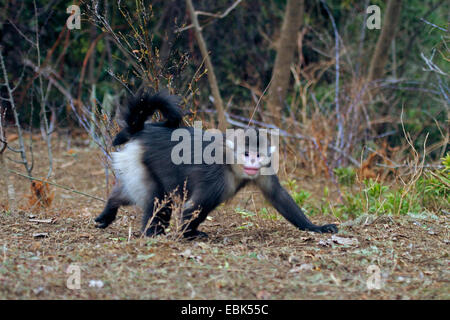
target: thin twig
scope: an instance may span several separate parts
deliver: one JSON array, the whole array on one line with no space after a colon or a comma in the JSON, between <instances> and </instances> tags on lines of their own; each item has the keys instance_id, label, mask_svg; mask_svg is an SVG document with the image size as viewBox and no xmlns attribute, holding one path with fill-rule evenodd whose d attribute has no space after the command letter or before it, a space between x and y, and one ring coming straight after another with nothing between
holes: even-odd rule
<instances>
[{"instance_id":1,"label":"thin twig","mask_svg":"<svg viewBox=\"0 0 450 320\"><path fill-rule=\"evenodd\" d=\"M273 77L272 77L268 84L259 98L257 103L254 109L250 118L247 126L250 125L251 121L252 121L255 114L260 104L260 103L266 92L270 86L271 82L272 84Z\"/></svg>"},{"instance_id":2,"label":"thin twig","mask_svg":"<svg viewBox=\"0 0 450 320\"><path fill-rule=\"evenodd\" d=\"M201 11L195 11L196 15L201 15L208 16L220 19L225 18L231 11L237 7L237 5L243 0L237 0L234 4L225 10L222 14L218 14ZM174 32L177 33L185 31L195 27L194 22L189 25L181 28L176 29ZM201 29L205 26L200 26L200 30Z\"/></svg>"},{"instance_id":3,"label":"thin twig","mask_svg":"<svg viewBox=\"0 0 450 320\"><path fill-rule=\"evenodd\" d=\"M335 79L335 106L338 123L338 133L335 146L338 148L342 149L344 142L343 121L342 116L340 111L339 98L339 91L340 69L339 38L339 34L337 28L334 18L329 9L328 6L324 0L321 1L331 20L334 32L335 40L335 74L336 72ZM338 157L338 163L340 160Z\"/></svg>"},{"instance_id":4,"label":"thin twig","mask_svg":"<svg viewBox=\"0 0 450 320\"><path fill-rule=\"evenodd\" d=\"M47 183L56 187L61 188L68 191L81 195L97 200L104 202L106 202L106 200L74 189L72 189L66 186L60 185L56 183L46 180L34 177L30 175L27 175L11 169L6 169L10 172L22 177L29 178L27 179L39 181L45 183Z\"/></svg>"},{"instance_id":5,"label":"thin twig","mask_svg":"<svg viewBox=\"0 0 450 320\"><path fill-rule=\"evenodd\" d=\"M39 86L39 90L41 101L41 116L43 120L44 124L45 134L45 138L47 145L47 150L48 156L49 166L47 174L47 178L51 177L53 166L53 160L51 142L51 134L49 131L49 126L46 114L46 100L50 90L51 86L51 82L48 83L48 87L46 93L44 94L42 74L38 72ZM37 7L35 0L33 2L34 5L35 21L36 26L35 29L36 42L35 43L37 54L37 67L39 71L41 68L41 56L40 52L39 31L39 24L37 12Z\"/></svg>"},{"instance_id":6,"label":"thin twig","mask_svg":"<svg viewBox=\"0 0 450 320\"><path fill-rule=\"evenodd\" d=\"M445 32L447 32L447 30L441 27L437 26L437 25L430 22L422 18L420 18L420 20L427 24L432 26L433 27Z\"/></svg>"},{"instance_id":7,"label":"thin twig","mask_svg":"<svg viewBox=\"0 0 450 320\"><path fill-rule=\"evenodd\" d=\"M29 165L28 165L23 137L22 128L20 124L19 117L15 103L12 90L10 86L8 77L5 64L4 63L3 54L2 49L4 48L0 45L0 68L2 69L4 81L3 85L6 87L8 94L8 101L10 105L11 109L13 113L15 124L17 128L19 144L19 151L26 170L31 176L31 169Z\"/></svg>"}]
</instances>

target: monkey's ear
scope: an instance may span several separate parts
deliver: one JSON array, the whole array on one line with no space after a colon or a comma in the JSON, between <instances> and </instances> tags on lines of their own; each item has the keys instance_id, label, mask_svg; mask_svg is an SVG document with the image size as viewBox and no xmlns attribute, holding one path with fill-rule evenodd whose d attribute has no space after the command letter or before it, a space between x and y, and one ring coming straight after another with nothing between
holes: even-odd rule
<instances>
[{"instance_id":1,"label":"monkey's ear","mask_svg":"<svg viewBox=\"0 0 450 320\"><path fill-rule=\"evenodd\" d=\"M227 139L226 142L226 146L229 148L234 150L234 143L230 140Z\"/></svg>"},{"instance_id":2,"label":"monkey's ear","mask_svg":"<svg viewBox=\"0 0 450 320\"><path fill-rule=\"evenodd\" d=\"M273 154L276 150L277 149L276 146L271 146L269 150L270 150L270 154Z\"/></svg>"}]
</instances>

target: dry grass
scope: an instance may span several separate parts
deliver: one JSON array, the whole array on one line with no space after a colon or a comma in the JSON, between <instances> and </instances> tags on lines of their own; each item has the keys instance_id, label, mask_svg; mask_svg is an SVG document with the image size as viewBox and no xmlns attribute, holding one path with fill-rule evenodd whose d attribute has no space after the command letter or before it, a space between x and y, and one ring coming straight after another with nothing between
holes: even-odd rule
<instances>
[{"instance_id":1,"label":"dry grass","mask_svg":"<svg viewBox=\"0 0 450 320\"><path fill-rule=\"evenodd\" d=\"M393 299L450 299L448 246L449 242L448 217L444 215L435 218L381 217L367 225L357 223L351 227L341 226L339 236L359 240L357 245L326 244L331 236L297 231L283 219L274 220L258 215L246 217L234 212L237 206L257 213L261 207L269 207L253 189L245 189L231 202L219 207L200 228L211 236L207 241L190 242L173 240L170 236L153 239L139 237L140 213L134 207L122 210L117 221L105 230L95 229L93 220L103 207L102 202L60 189L51 188L55 195L50 208L20 209L10 212L0 209L0 299L120 299ZM106 191L100 153L86 148L81 142L68 153L54 138L54 182L104 198ZM369 275L366 271L371 263L380 266L384 283L382 289L368 291L366 284ZM27 180L11 174L9 178L16 190L19 207L28 203L26 197L30 187ZM81 290L71 290L66 287L67 275L66 270L71 263L81 266ZM307 189L321 193L324 183L305 176L305 181L298 184ZM316 223L336 222L333 216L321 217L316 216L312 218ZM89 280L101 280L105 285L101 288L89 287ZM53 219L52 223L30 222L29 215L34 215L36 219ZM45 176L46 168L38 166L33 174L38 177ZM45 158L45 148L36 148L37 159ZM34 238L33 233L49 233L47 238ZM0 190L2 205L7 194L3 185ZM252 222L251 226L241 228L248 222ZM291 175L301 176L298 170ZM42 160L37 165L47 163Z\"/></svg>"}]
</instances>

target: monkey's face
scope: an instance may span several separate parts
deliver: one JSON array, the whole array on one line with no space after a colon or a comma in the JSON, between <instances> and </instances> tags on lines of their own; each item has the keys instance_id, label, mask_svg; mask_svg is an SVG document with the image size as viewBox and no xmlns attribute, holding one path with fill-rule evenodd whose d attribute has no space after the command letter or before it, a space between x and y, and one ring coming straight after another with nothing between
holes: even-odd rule
<instances>
[{"instance_id":1,"label":"monkey's face","mask_svg":"<svg viewBox=\"0 0 450 320\"><path fill-rule=\"evenodd\" d=\"M234 135L227 136L226 143L227 149L233 153L233 170L241 177L247 179L255 179L262 174L266 174L267 170L260 170L271 165L272 155L276 149L275 145L270 145L266 131L260 130L253 128L249 128L244 131L241 128L241 131L235 130Z\"/></svg>"},{"instance_id":2,"label":"monkey's face","mask_svg":"<svg viewBox=\"0 0 450 320\"><path fill-rule=\"evenodd\" d=\"M263 150L255 148L249 147L247 144L243 150L234 148L235 161L234 170L239 175L244 178L249 179L256 179L260 174L261 168L270 166L271 162L271 153L275 152L275 147L270 147ZM227 144L229 147L234 146L233 144L227 141Z\"/></svg>"},{"instance_id":3,"label":"monkey's face","mask_svg":"<svg viewBox=\"0 0 450 320\"><path fill-rule=\"evenodd\" d=\"M260 173L261 168L270 164L270 159L267 155L256 150L247 150L239 155L240 161L237 163L242 163L242 168L243 172L247 177L252 178L257 177Z\"/></svg>"}]
</instances>

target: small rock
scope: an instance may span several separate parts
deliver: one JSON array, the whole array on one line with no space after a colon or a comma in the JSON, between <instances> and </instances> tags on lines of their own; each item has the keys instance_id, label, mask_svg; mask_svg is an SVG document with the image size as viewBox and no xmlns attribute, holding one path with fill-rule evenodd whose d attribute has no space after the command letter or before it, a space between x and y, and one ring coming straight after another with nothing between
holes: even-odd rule
<instances>
[{"instance_id":1,"label":"small rock","mask_svg":"<svg viewBox=\"0 0 450 320\"><path fill-rule=\"evenodd\" d=\"M309 271L314 269L314 265L309 263L305 263L307 264L303 264L298 267L293 268L288 272L292 273L295 273L303 271Z\"/></svg>"},{"instance_id":2,"label":"small rock","mask_svg":"<svg viewBox=\"0 0 450 320\"><path fill-rule=\"evenodd\" d=\"M47 233L34 233L33 236L35 238L46 238L50 235Z\"/></svg>"},{"instance_id":3,"label":"small rock","mask_svg":"<svg viewBox=\"0 0 450 320\"><path fill-rule=\"evenodd\" d=\"M102 280L90 280L89 283L89 287L100 288L101 288L105 285L104 284Z\"/></svg>"},{"instance_id":4,"label":"small rock","mask_svg":"<svg viewBox=\"0 0 450 320\"><path fill-rule=\"evenodd\" d=\"M41 287L40 285L40 287L33 289L34 294L38 295L42 292L44 291L44 287Z\"/></svg>"},{"instance_id":5,"label":"small rock","mask_svg":"<svg viewBox=\"0 0 450 320\"><path fill-rule=\"evenodd\" d=\"M357 238L346 238L340 237L333 235L331 238L332 241L338 244L345 245L358 245L359 243Z\"/></svg>"},{"instance_id":6,"label":"small rock","mask_svg":"<svg viewBox=\"0 0 450 320\"><path fill-rule=\"evenodd\" d=\"M299 264L301 262L299 258L297 256L291 255L290 257L289 255L288 262L290 263L296 265L294 264Z\"/></svg>"},{"instance_id":7,"label":"small rock","mask_svg":"<svg viewBox=\"0 0 450 320\"><path fill-rule=\"evenodd\" d=\"M179 254L181 256L187 258L191 257L192 251L190 249L186 249L186 250Z\"/></svg>"}]
</instances>

